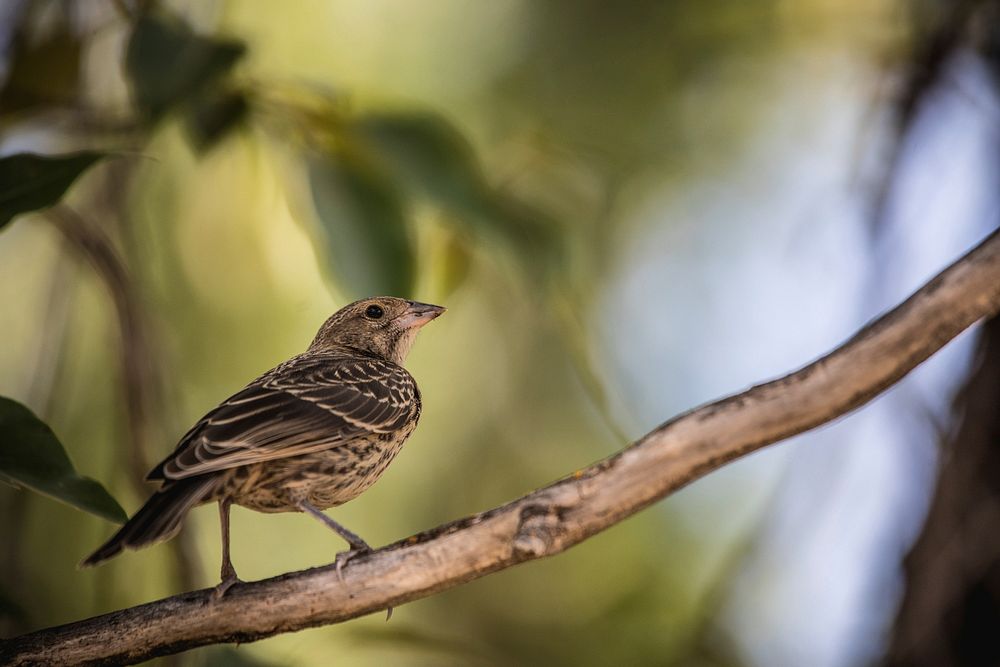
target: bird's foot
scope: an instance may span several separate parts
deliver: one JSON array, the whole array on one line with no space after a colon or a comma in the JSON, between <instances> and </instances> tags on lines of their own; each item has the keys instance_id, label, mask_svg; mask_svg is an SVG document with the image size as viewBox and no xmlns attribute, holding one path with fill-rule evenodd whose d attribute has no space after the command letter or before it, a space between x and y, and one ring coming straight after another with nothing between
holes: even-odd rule
<instances>
[{"instance_id":1,"label":"bird's foot","mask_svg":"<svg viewBox=\"0 0 1000 667\"><path fill-rule=\"evenodd\" d=\"M359 556L373 551L368 545L353 545L351 549L337 554L334 562L337 575L340 582L343 583L344 579L342 569L348 562Z\"/></svg>"},{"instance_id":2,"label":"bird's foot","mask_svg":"<svg viewBox=\"0 0 1000 667\"><path fill-rule=\"evenodd\" d=\"M217 601L222 598L229 589L236 583L243 583L242 580L237 577L235 573L234 573L223 578L221 582L214 588L212 595L212 600Z\"/></svg>"},{"instance_id":3,"label":"bird's foot","mask_svg":"<svg viewBox=\"0 0 1000 667\"><path fill-rule=\"evenodd\" d=\"M334 559L335 569L339 580L342 584L344 581L342 569L348 562L356 557L374 551L371 547L366 544L353 545L350 550L338 553ZM393 612L393 607L389 606L386 610L386 623L391 619Z\"/></svg>"}]
</instances>

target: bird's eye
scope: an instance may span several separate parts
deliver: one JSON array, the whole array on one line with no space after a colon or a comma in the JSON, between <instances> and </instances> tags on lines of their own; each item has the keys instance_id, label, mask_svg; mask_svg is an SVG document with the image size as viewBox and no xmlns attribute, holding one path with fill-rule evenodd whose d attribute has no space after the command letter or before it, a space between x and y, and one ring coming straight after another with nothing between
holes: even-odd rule
<instances>
[{"instance_id":1,"label":"bird's eye","mask_svg":"<svg viewBox=\"0 0 1000 667\"><path fill-rule=\"evenodd\" d=\"M384 311L380 306L376 305L371 305L366 308L365 312L365 316L369 318L374 320L379 319L384 315Z\"/></svg>"}]
</instances>

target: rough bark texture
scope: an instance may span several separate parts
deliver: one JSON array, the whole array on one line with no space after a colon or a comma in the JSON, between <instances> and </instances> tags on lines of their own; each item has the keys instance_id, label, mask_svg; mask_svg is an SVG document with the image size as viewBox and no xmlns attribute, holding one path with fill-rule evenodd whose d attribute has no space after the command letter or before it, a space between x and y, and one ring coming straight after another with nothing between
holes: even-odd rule
<instances>
[{"instance_id":1,"label":"rough bark texture","mask_svg":"<svg viewBox=\"0 0 1000 667\"><path fill-rule=\"evenodd\" d=\"M615 455L508 504L422 533L350 562L340 581L332 565L233 587L223 600L212 602L210 590L196 591L11 639L0 644L0 664L44 664L133 663L207 644L250 641L305 628L342 621L430 595L527 560L555 555L618 522L728 462L768 445L835 419L871 400L972 324L1000 310L1000 233L996 232L974 250L940 274L894 310L882 316L830 354L789 375L694 410L669 421Z\"/></svg>"}]
</instances>

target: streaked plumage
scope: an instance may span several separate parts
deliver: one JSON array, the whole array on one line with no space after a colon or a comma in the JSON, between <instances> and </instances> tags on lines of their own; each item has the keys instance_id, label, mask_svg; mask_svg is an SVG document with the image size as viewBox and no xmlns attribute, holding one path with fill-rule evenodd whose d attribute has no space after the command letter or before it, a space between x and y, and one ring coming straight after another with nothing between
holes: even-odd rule
<instances>
[{"instance_id":1,"label":"streaked plumage","mask_svg":"<svg viewBox=\"0 0 1000 667\"><path fill-rule=\"evenodd\" d=\"M307 351L268 371L203 417L182 438L174 452L150 472L146 479L161 482L161 488L108 542L83 562L94 566L127 548L139 548L174 536L190 508L208 502L219 501L224 549L221 594L237 579L228 556L228 507L233 503L261 512L305 511L317 516L344 537L355 551L368 549L366 543L319 512L355 498L377 480L417 425L421 409L420 393L412 376L400 366L411 346L418 328L444 311L440 307L380 296L349 304L326 321Z\"/></svg>"}]
</instances>

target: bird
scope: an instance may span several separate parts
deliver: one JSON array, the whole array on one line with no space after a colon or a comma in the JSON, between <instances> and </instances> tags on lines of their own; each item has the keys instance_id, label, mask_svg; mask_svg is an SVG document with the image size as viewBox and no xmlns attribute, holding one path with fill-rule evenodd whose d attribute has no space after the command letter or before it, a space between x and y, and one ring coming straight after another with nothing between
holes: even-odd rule
<instances>
[{"instance_id":1,"label":"bird","mask_svg":"<svg viewBox=\"0 0 1000 667\"><path fill-rule=\"evenodd\" d=\"M415 380L402 366L420 328L446 311L444 307L382 295L356 301L338 310L325 321L306 351L264 373L205 415L182 437L173 452L151 470L145 479L159 484L159 488L115 534L81 563L82 568L97 565L128 549L140 549L176 536L188 511L201 504L218 503L222 542L221 581L213 592L218 599L239 580L230 555L229 515L231 504L266 513L303 512L312 515L341 536L351 548L335 557L338 575L346 561L371 549L368 543L323 512L356 498L378 479L416 427L421 413L421 396Z\"/></svg>"}]
</instances>

